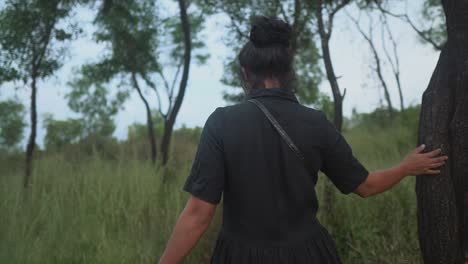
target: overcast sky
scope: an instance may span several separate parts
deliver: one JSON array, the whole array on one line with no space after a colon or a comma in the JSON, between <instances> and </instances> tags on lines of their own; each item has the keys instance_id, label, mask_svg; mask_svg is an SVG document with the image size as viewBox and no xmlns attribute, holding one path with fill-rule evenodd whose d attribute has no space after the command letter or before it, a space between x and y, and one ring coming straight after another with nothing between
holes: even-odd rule
<instances>
[{"instance_id":1,"label":"overcast sky","mask_svg":"<svg viewBox=\"0 0 468 264\"><path fill-rule=\"evenodd\" d=\"M345 13L341 12L337 18L331 41L331 47L332 58L337 76L342 76L339 80L341 87L347 89L347 93L344 103L344 115L349 116L354 107L360 112L370 112L382 103L382 91L377 88L375 79L369 65L373 62L367 45L354 27ZM223 41L224 25L227 20L224 16L217 16L207 20L206 27L202 33L209 53L211 57L204 66L192 65L186 95L179 115L176 122L176 128L184 124L190 127L203 125L209 115L216 107L226 105L222 98L222 92L230 88L221 85L220 79L223 73L223 62L230 51ZM45 113L52 113L57 120L78 116L68 108L64 95L69 91L65 83L73 78L72 69L85 63L96 61L104 47L95 43L92 38L93 27L91 23L95 12L84 9L80 9L77 13L77 17L85 29L86 35L71 43L69 59L55 77L39 83L38 98L38 110L40 123L37 141L42 146L45 132L42 126L42 118ZM420 103L422 94L427 85L438 58L438 54L428 45L422 44L415 34L408 26L392 19L390 24L398 41L404 97L407 105ZM145 123L145 110L139 98L134 93L116 117L117 128L114 134L119 139L127 138L127 125L136 122ZM4 99L16 96L22 100L25 105L29 107L29 89L14 90L11 86L5 86L1 91L0 98ZM391 82L390 93L395 106L399 106L398 93L395 86ZM321 91L331 94L328 83L325 79L320 87ZM412 11L416 13L420 0L413 2ZM390 78L389 68L385 66L386 76ZM349 13L355 13L355 9L349 8ZM30 132L27 128L25 135ZM24 117L29 121L29 116Z\"/></svg>"}]
</instances>

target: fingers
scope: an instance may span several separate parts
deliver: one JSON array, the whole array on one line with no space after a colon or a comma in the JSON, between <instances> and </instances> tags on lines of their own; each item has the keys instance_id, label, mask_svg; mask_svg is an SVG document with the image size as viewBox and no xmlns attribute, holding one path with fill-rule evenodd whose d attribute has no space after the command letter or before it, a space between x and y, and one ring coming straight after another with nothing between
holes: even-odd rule
<instances>
[{"instance_id":1,"label":"fingers","mask_svg":"<svg viewBox=\"0 0 468 264\"><path fill-rule=\"evenodd\" d=\"M424 154L425 155L430 157L434 157L438 155L442 152L442 149L440 148L437 149L432 151Z\"/></svg>"},{"instance_id":2,"label":"fingers","mask_svg":"<svg viewBox=\"0 0 468 264\"><path fill-rule=\"evenodd\" d=\"M437 163L433 163L429 165L429 168L433 169L431 168L437 168L442 166L446 163L444 162L439 162Z\"/></svg>"},{"instance_id":3,"label":"fingers","mask_svg":"<svg viewBox=\"0 0 468 264\"><path fill-rule=\"evenodd\" d=\"M430 162L433 163L445 162L448 158L448 156L440 156L442 157L432 158L431 157Z\"/></svg>"},{"instance_id":4,"label":"fingers","mask_svg":"<svg viewBox=\"0 0 468 264\"><path fill-rule=\"evenodd\" d=\"M414 150L414 153L421 153L425 148L426 147L425 144L423 144L419 146Z\"/></svg>"},{"instance_id":5,"label":"fingers","mask_svg":"<svg viewBox=\"0 0 468 264\"><path fill-rule=\"evenodd\" d=\"M423 174L425 174L433 175L440 174L440 170L425 170L427 171Z\"/></svg>"}]
</instances>

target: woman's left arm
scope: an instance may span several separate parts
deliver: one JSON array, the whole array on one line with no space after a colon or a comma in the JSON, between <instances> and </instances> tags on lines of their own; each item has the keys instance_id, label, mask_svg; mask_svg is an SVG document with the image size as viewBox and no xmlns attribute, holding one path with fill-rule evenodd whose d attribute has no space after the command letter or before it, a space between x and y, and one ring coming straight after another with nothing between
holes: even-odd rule
<instances>
[{"instance_id":1,"label":"woman's left arm","mask_svg":"<svg viewBox=\"0 0 468 264\"><path fill-rule=\"evenodd\" d=\"M180 263L183 259L197 243L200 238L209 226L215 213L217 205L206 202L195 197L191 196L188 201L178 220L164 252L159 261L159 264L171 264Z\"/></svg>"}]
</instances>

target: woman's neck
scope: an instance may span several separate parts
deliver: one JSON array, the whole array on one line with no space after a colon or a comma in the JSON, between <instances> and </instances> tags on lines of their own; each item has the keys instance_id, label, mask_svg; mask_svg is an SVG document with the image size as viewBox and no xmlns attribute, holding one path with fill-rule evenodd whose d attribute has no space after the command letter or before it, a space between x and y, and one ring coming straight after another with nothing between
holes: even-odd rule
<instances>
[{"instance_id":1,"label":"woman's neck","mask_svg":"<svg viewBox=\"0 0 468 264\"><path fill-rule=\"evenodd\" d=\"M279 88L280 86L280 85L277 79L265 79L264 82L264 87L268 89L271 88Z\"/></svg>"}]
</instances>

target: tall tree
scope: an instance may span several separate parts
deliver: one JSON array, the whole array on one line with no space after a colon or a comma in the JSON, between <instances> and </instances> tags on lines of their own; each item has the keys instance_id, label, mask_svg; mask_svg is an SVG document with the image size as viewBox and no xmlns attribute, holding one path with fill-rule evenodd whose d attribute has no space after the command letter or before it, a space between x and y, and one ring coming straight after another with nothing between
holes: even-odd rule
<instances>
[{"instance_id":1,"label":"tall tree","mask_svg":"<svg viewBox=\"0 0 468 264\"><path fill-rule=\"evenodd\" d=\"M438 263L459 264L468 262L468 153L468 12L468 0L443 0L442 2L446 17L448 40L442 50L439 60L428 87L423 96L419 132L419 143L425 143L429 149L441 147L444 154L448 154L449 159L445 166L441 168L441 175L433 176L417 176L416 186L419 242L425 264Z\"/></svg>"},{"instance_id":2,"label":"tall tree","mask_svg":"<svg viewBox=\"0 0 468 264\"><path fill-rule=\"evenodd\" d=\"M30 121L31 129L26 150L26 157L24 187L30 186L33 164L33 155L36 144L37 122L37 99L38 81L53 75L56 70L60 68L64 55L63 42L72 38L72 32L60 22L67 17L75 1L67 0L7 0L4 9L0 11L0 57L1 67L0 82L7 81L22 81L30 86L31 93L30 106Z\"/></svg>"},{"instance_id":3,"label":"tall tree","mask_svg":"<svg viewBox=\"0 0 468 264\"><path fill-rule=\"evenodd\" d=\"M164 129L161 144L162 160L163 164L166 164L169 158L169 150L171 138L175 122L183 101L188 81L192 54L192 41L191 34L192 28L188 13L187 12L187 4L185 0L178 0L180 24L179 30L182 32L182 44L179 48L183 49L182 58L180 66L182 69L182 75L180 79L177 94L173 100L174 89L169 92L169 108L166 114L163 115L164 121ZM178 35L173 35L175 42L178 43ZM176 54L181 51L174 50L175 57L180 57Z\"/></svg>"},{"instance_id":4,"label":"tall tree","mask_svg":"<svg viewBox=\"0 0 468 264\"><path fill-rule=\"evenodd\" d=\"M154 131L153 116L151 109L150 102L145 94L144 88L146 86L154 88L154 84L149 80L149 75L160 71L159 65L157 61L157 28L155 4L153 0L141 0L137 1L129 0L124 0L120 1L103 1L94 23L99 28L95 34L95 38L97 42L109 44L109 51L103 55L99 62L86 65L82 68L82 77L90 80L89 85L94 84L112 86L111 82L117 79L121 83L116 87L125 89L128 85L137 93L146 111L146 120L147 134L152 163L155 163L157 156L157 149L156 136ZM88 74L91 72L96 72L100 74ZM141 80L145 83L150 85L142 85Z\"/></svg>"},{"instance_id":5,"label":"tall tree","mask_svg":"<svg viewBox=\"0 0 468 264\"><path fill-rule=\"evenodd\" d=\"M368 22L368 29L364 30L358 18L354 18L354 17L348 14L349 19L354 23L358 31L369 46L372 54L373 60L373 66L374 64L373 70L377 76L377 77L384 92L384 97L387 103L387 108L391 118L394 114L394 110L392 101L390 96L389 87L383 73L383 63L381 57L377 48L375 44L374 35L374 28L375 24L374 23L371 15L367 12ZM388 55L388 52L384 53ZM392 62L394 60L389 60Z\"/></svg>"},{"instance_id":6,"label":"tall tree","mask_svg":"<svg viewBox=\"0 0 468 264\"><path fill-rule=\"evenodd\" d=\"M325 67L326 75L332 91L333 97L333 121L335 126L338 131L341 131L343 120L343 98L344 100L346 90L342 93L339 86L337 77L334 68L329 45L333 29L334 18L337 13L350 3L350 0L330 1L317 0L315 8L315 15L317 31L320 39L322 53L322 57ZM333 209L333 189L329 183L325 185L324 192L324 208L326 208L325 212L328 212L328 216L330 216Z\"/></svg>"},{"instance_id":7,"label":"tall tree","mask_svg":"<svg viewBox=\"0 0 468 264\"><path fill-rule=\"evenodd\" d=\"M319 34L321 45L323 62L324 62L326 73L333 95L334 109L334 126L341 132L343 120L343 99L344 99L346 90L341 92L335 72L331 56L330 48L329 44L333 29L333 25L336 14L352 1L349 0L329 1L317 0L315 9L315 13L317 21L317 29Z\"/></svg>"}]
</instances>

